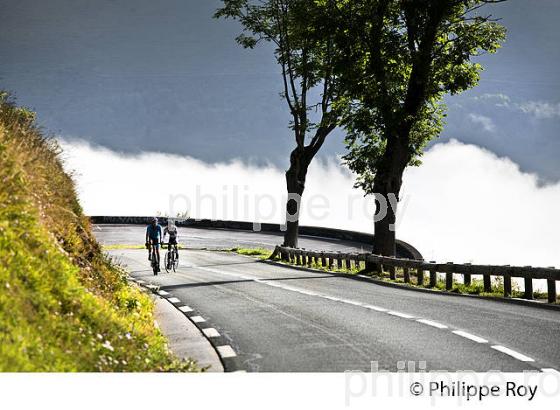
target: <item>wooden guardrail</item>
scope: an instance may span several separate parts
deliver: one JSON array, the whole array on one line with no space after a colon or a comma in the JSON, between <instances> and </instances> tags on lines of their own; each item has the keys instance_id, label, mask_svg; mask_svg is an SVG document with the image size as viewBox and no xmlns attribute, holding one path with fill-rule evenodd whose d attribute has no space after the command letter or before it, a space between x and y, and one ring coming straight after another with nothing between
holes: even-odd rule
<instances>
[{"instance_id":1,"label":"wooden guardrail","mask_svg":"<svg viewBox=\"0 0 560 410\"><path fill-rule=\"evenodd\" d=\"M557 298L556 281L560 281L560 269L535 267L527 266L522 267L506 265L481 265L465 264L428 262L421 260L407 259L381 256L368 253L348 253L315 251L277 246L269 259L274 259L278 257L282 260L303 266L319 266L331 269L335 268L344 269L359 268L361 262L367 262L377 265L384 271L388 271L390 279L395 280L397 267L403 270L404 283L411 283L411 275L415 277L416 284L421 286L425 285L425 277L429 278L428 287L435 287L438 279L438 273L445 275L445 288L450 291L453 287L453 275L462 275L464 285L471 285L472 275L479 275L483 277L484 292L492 292L491 276L502 277L504 297L512 297L512 278L523 278L525 286L524 299L534 299L533 279L545 279L547 283L548 303L555 303Z\"/></svg>"}]
</instances>

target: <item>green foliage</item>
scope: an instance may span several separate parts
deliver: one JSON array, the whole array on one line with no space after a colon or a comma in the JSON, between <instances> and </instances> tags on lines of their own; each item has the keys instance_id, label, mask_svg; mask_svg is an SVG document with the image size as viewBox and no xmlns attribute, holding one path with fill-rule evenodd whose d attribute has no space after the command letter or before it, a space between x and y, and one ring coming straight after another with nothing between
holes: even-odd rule
<instances>
[{"instance_id":1,"label":"green foliage","mask_svg":"<svg viewBox=\"0 0 560 410\"><path fill-rule=\"evenodd\" d=\"M83 214L77 199L71 177L65 173L58 155L59 149L54 142L43 137L34 124L35 115L29 110L14 106L6 93L0 93L0 252L0 371L147 371L198 370L192 361L178 362L168 351L165 340L154 325L153 306L149 296L127 283L124 273L104 256L92 235L88 220Z\"/></svg>"},{"instance_id":2,"label":"green foliage","mask_svg":"<svg viewBox=\"0 0 560 410\"><path fill-rule=\"evenodd\" d=\"M477 55L496 52L505 37L505 29L490 17L479 13L486 0L353 0L323 0L317 3L325 6L324 19L335 33L335 47L338 51L336 67L345 67L336 73L346 94L343 121L347 134L346 143L349 151L345 157L347 165L358 175L357 184L367 193L373 193L374 177L391 157L396 160L398 149L402 150L402 163L396 166L399 171L407 165L419 165L419 159L426 144L441 133L446 110L441 101L445 94L455 94L473 87L477 84L482 66L471 59ZM333 1L336 5L337 13L329 12Z\"/></svg>"}]
</instances>

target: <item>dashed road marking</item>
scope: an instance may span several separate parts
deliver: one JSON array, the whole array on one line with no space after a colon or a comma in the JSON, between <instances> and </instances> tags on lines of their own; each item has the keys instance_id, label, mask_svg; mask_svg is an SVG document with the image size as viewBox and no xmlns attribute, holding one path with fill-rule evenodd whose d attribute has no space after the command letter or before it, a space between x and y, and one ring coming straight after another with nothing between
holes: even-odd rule
<instances>
[{"instance_id":1,"label":"dashed road marking","mask_svg":"<svg viewBox=\"0 0 560 410\"><path fill-rule=\"evenodd\" d=\"M203 333L208 337L219 337L220 335L218 331L214 328L205 328L207 329L202 329Z\"/></svg>"},{"instance_id":2,"label":"dashed road marking","mask_svg":"<svg viewBox=\"0 0 560 410\"><path fill-rule=\"evenodd\" d=\"M195 323L201 323L206 321L203 317L199 316L193 316L189 318Z\"/></svg>"},{"instance_id":3,"label":"dashed road marking","mask_svg":"<svg viewBox=\"0 0 560 410\"><path fill-rule=\"evenodd\" d=\"M517 359L518 360L525 362L532 362L535 360L531 358L513 350L503 346L499 345L493 345L492 348L503 353L511 356Z\"/></svg>"},{"instance_id":4,"label":"dashed road marking","mask_svg":"<svg viewBox=\"0 0 560 410\"><path fill-rule=\"evenodd\" d=\"M220 271L206 267L194 266L197 268L224 275L237 277L274 287L303 294L343 303L362 307L405 319L413 319L416 317L402 312L390 310L356 301L339 298L309 291L302 289L280 284L268 282L270 280L252 277L245 275L241 275L230 272ZM534 360L527 356L500 345L495 345L491 348L509 355L521 361L528 362L533 362ZM479 343L488 343L487 340L463 331L456 330L451 332L457 335ZM448 329L448 326L442 324L437 322L426 319L417 319L417 322L441 329ZM545 369L548 370L555 370L553 369Z\"/></svg>"},{"instance_id":5,"label":"dashed road marking","mask_svg":"<svg viewBox=\"0 0 560 410\"><path fill-rule=\"evenodd\" d=\"M169 292L163 291L165 290L161 290L157 292L159 293L158 294L162 296L166 296L169 295Z\"/></svg>"},{"instance_id":6,"label":"dashed road marking","mask_svg":"<svg viewBox=\"0 0 560 410\"><path fill-rule=\"evenodd\" d=\"M179 299L175 297L170 297L172 298L168 298L168 301L172 303L179 303L181 302L180 299Z\"/></svg>"},{"instance_id":7,"label":"dashed road marking","mask_svg":"<svg viewBox=\"0 0 560 410\"><path fill-rule=\"evenodd\" d=\"M411 319L415 317L401 312L395 311L388 311L387 314L388 314L399 317L406 319Z\"/></svg>"},{"instance_id":8,"label":"dashed road marking","mask_svg":"<svg viewBox=\"0 0 560 410\"><path fill-rule=\"evenodd\" d=\"M233 349L230 345L224 345L220 346L217 346L216 348L219 354L222 358L225 358L236 357L237 355Z\"/></svg>"},{"instance_id":9,"label":"dashed road marking","mask_svg":"<svg viewBox=\"0 0 560 410\"><path fill-rule=\"evenodd\" d=\"M488 343L488 341L487 340L483 338L469 333L464 331L458 330L456 330L451 332L457 335L479 343Z\"/></svg>"},{"instance_id":10,"label":"dashed road marking","mask_svg":"<svg viewBox=\"0 0 560 410\"><path fill-rule=\"evenodd\" d=\"M560 372L558 370L551 368L542 368L541 371L545 373L549 373L558 374L560 375Z\"/></svg>"},{"instance_id":11,"label":"dashed road marking","mask_svg":"<svg viewBox=\"0 0 560 410\"><path fill-rule=\"evenodd\" d=\"M192 312L194 310L190 307L185 305L186 306L180 306L179 309L180 310L183 312L188 313L188 312Z\"/></svg>"},{"instance_id":12,"label":"dashed road marking","mask_svg":"<svg viewBox=\"0 0 560 410\"><path fill-rule=\"evenodd\" d=\"M437 322L426 319L418 319L417 322L424 324L440 329L446 329L449 327L447 326Z\"/></svg>"},{"instance_id":13,"label":"dashed road marking","mask_svg":"<svg viewBox=\"0 0 560 410\"><path fill-rule=\"evenodd\" d=\"M376 306L366 304L362 306L365 307L365 308L380 312L386 312L389 310L387 309Z\"/></svg>"}]
</instances>

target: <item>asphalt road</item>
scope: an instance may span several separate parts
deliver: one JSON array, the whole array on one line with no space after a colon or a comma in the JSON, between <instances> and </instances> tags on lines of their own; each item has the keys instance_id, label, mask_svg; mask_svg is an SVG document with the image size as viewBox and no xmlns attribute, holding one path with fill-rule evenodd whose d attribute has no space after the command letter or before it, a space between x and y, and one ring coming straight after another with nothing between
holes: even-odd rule
<instances>
[{"instance_id":1,"label":"asphalt road","mask_svg":"<svg viewBox=\"0 0 560 410\"><path fill-rule=\"evenodd\" d=\"M321 371L370 370L372 361L381 369L393 371L401 370L405 364L409 369L453 371L511 371L560 369L560 312L499 302L439 294L431 294L382 286L331 274L306 271L259 262L251 258L230 253L195 250L181 251L181 265L178 272L153 276L149 268L146 250L115 250L110 253L127 265L133 276L157 285L195 310L226 339L237 355L240 366L248 371ZM272 246L279 242L276 235L229 231L206 231L197 229L192 232L183 232L189 245L205 245L200 247L258 246ZM142 243L141 227L102 226L96 232L101 243ZM305 238L305 246L316 249L345 249L353 244Z\"/></svg>"}]
</instances>

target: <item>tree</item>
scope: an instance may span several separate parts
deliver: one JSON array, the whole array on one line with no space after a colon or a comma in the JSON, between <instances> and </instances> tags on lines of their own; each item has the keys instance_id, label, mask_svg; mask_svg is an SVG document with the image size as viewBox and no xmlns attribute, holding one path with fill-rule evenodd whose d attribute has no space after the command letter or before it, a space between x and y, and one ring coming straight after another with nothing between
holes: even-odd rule
<instances>
[{"instance_id":1,"label":"tree","mask_svg":"<svg viewBox=\"0 0 560 410\"><path fill-rule=\"evenodd\" d=\"M442 99L445 94L456 94L477 85L482 66L470 59L487 52L494 53L505 38L505 29L490 15L479 14L486 3L498 3L505 0L339 0L335 12L325 10L324 18L330 18L329 24L336 29L335 48L341 50L337 66L346 66L345 70L338 73L347 98L347 108L342 120L347 133L345 162L357 175L356 186L362 188L366 194L376 194L376 215L384 215L384 204L390 204L392 194L398 202L404 169L410 165L419 165L424 146L441 132L445 110ZM395 235L396 205L386 207L386 217L375 220L374 254L395 256Z\"/></svg>"},{"instance_id":2,"label":"tree","mask_svg":"<svg viewBox=\"0 0 560 410\"><path fill-rule=\"evenodd\" d=\"M329 8L327 3L320 7L311 0L223 0L224 5L215 13L215 17L233 18L243 25L243 33L236 38L237 42L245 48L252 48L262 41L274 44L274 56L281 69L282 91L281 95L287 104L291 115L290 128L293 132L296 144L290 155L290 165L285 174L288 197L286 205L286 231L284 235L284 246L298 247L299 211L309 165L323 144L326 138L337 127L338 113L334 108L338 99L337 90L337 83L332 66L334 53L332 36L321 32L320 27L319 12Z\"/></svg>"}]
</instances>

